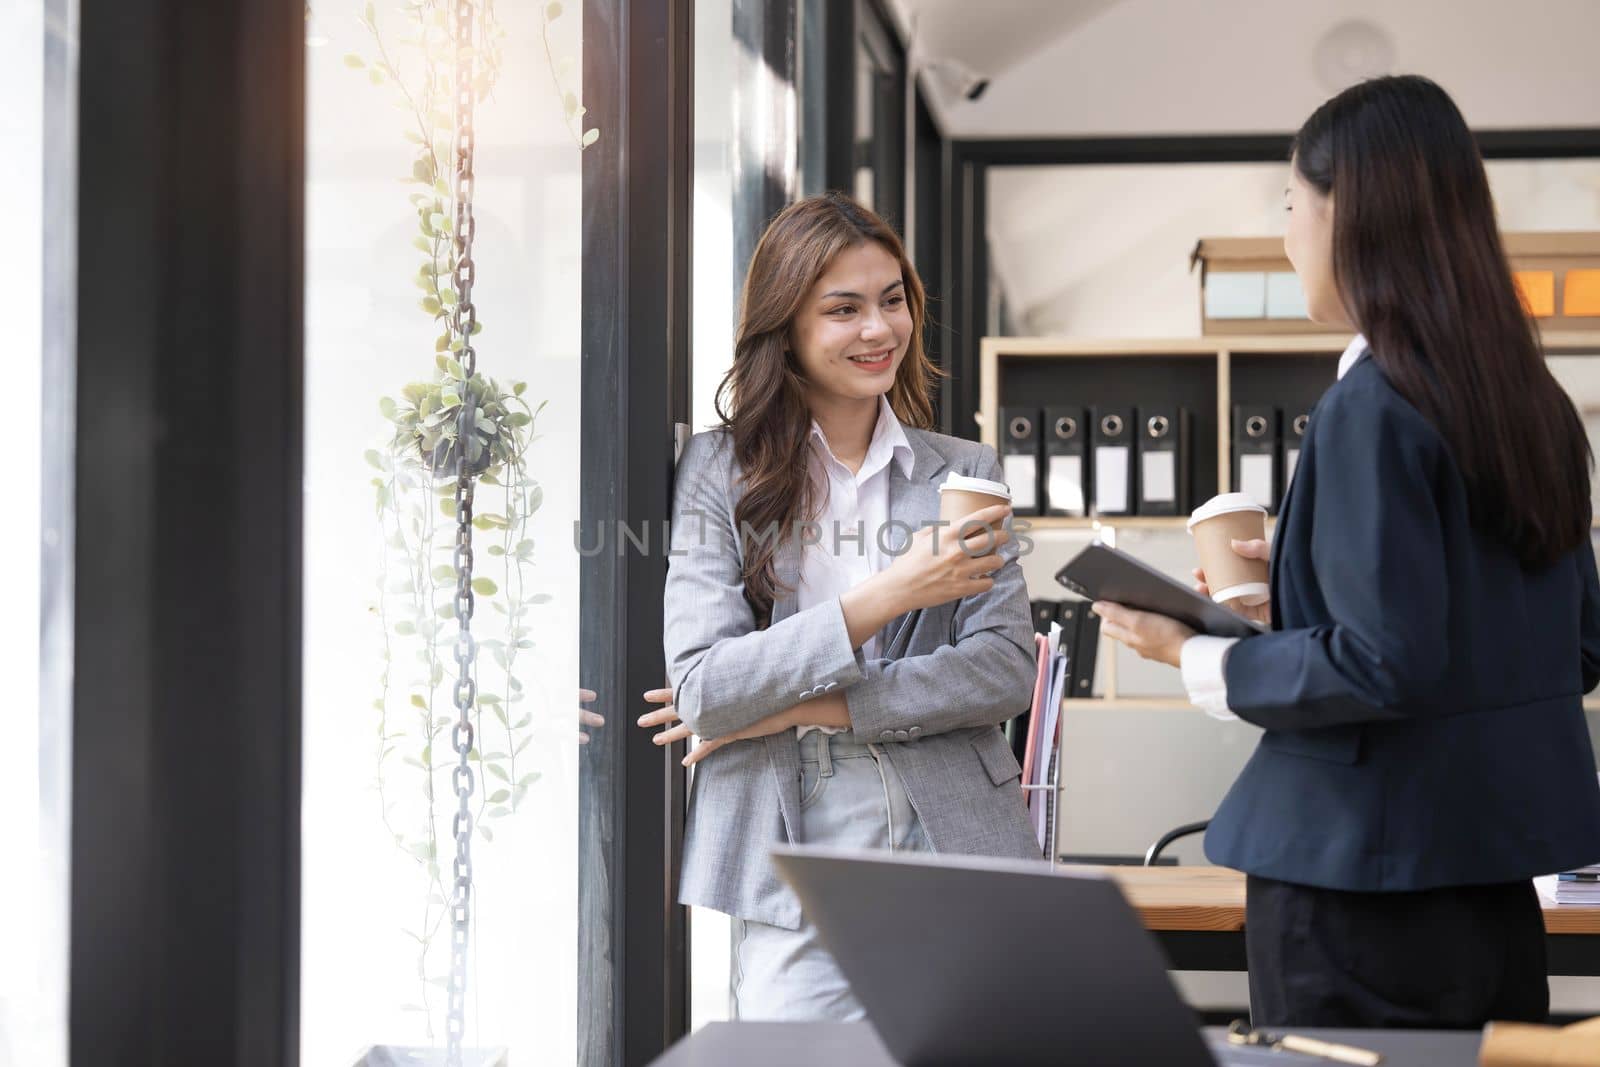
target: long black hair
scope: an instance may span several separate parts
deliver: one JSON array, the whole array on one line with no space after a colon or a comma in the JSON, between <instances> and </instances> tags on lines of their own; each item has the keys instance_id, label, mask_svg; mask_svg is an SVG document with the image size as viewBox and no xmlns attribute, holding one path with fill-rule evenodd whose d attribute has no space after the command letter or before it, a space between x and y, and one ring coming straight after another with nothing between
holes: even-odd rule
<instances>
[{"instance_id":1,"label":"long black hair","mask_svg":"<svg viewBox=\"0 0 1600 1067\"><path fill-rule=\"evenodd\" d=\"M1420 76L1394 76L1362 82L1331 98L1311 115L1294 139L1291 159L1301 178L1324 194L1334 194L1333 271L1343 302L1389 381L1441 433L1465 479L1473 525L1507 544L1526 566L1549 565L1589 537L1591 453L1580 417L1545 363L1538 333L1518 300L1505 254L1480 152L1457 106L1437 84Z\"/></svg>"}]
</instances>

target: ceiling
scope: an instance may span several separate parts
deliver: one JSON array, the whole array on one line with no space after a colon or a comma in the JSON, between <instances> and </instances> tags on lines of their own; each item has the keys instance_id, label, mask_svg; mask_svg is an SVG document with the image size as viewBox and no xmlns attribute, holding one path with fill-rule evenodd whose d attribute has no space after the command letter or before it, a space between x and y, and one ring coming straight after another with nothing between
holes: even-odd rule
<instances>
[{"instance_id":1,"label":"ceiling","mask_svg":"<svg viewBox=\"0 0 1600 1067\"><path fill-rule=\"evenodd\" d=\"M1600 65L1594 61L1593 42L1600 39L1600 4L1590 0L1541 0L1521 5L1492 0L1022 0L887 0L905 40L912 30L913 65L941 58L957 59L993 80L979 101L963 101L936 78L927 91L946 134L966 138L1020 138L1292 131L1322 100L1366 75L1405 71L1427 74L1450 90L1475 128L1600 127Z\"/></svg>"}]
</instances>

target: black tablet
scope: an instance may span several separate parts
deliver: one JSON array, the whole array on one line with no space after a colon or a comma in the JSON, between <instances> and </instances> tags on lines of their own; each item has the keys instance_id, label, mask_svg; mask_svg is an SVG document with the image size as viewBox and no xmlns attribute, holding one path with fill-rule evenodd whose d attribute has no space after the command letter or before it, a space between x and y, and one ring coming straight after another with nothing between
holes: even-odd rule
<instances>
[{"instance_id":1,"label":"black tablet","mask_svg":"<svg viewBox=\"0 0 1600 1067\"><path fill-rule=\"evenodd\" d=\"M1089 545L1056 573L1056 580L1070 591L1093 600L1111 601L1131 608L1158 613L1176 619L1199 633L1223 637L1247 637L1263 632L1265 628L1147 565L1129 554L1099 543Z\"/></svg>"}]
</instances>

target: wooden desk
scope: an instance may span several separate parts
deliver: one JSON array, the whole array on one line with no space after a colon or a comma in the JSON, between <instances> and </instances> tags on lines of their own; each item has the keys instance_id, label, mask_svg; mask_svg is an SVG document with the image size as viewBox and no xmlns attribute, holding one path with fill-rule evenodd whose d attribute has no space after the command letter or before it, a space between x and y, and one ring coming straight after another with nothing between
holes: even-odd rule
<instances>
[{"instance_id":1,"label":"wooden desk","mask_svg":"<svg viewBox=\"0 0 1600 1067\"><path fill-rule=\"evenodd\" d=\"M1245 910L1245 876L1226 867L1098 867L1116 880L1141 916L1147 928L1156 933L1175 968L1182 970L1245 970L1244 932ZM1600 976L1600 915L1600 906L1555 905L1545 902L1543 910L1548 941L1550 975Z\"/></svg>"}]
</instances>

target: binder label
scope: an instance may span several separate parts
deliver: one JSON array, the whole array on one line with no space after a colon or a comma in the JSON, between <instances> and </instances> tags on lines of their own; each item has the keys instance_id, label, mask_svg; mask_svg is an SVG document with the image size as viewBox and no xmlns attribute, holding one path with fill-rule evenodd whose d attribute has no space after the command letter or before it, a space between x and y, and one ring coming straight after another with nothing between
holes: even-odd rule
<instances>
[{"instance_id":1,"label":"binder label","mask_svg":"<svg viewBox=\"0 0 1600 1067\"><path fill-rule=\"evenodd\" d=\"M1003 457L1004 478L1012 494L1012 508L1017 511L1037 508L1037 468L1034 456L1025 454L1011 454Z\"/></svg>"}]
</instances>

